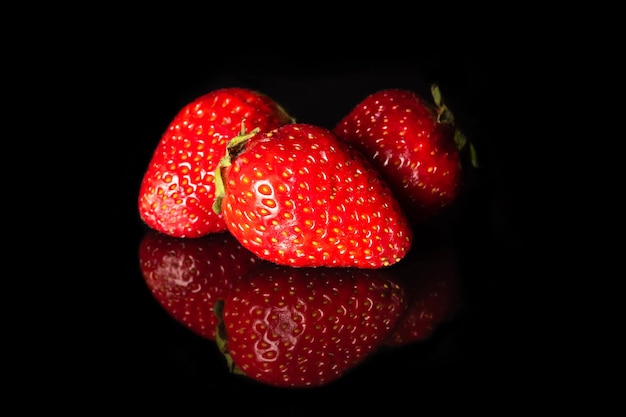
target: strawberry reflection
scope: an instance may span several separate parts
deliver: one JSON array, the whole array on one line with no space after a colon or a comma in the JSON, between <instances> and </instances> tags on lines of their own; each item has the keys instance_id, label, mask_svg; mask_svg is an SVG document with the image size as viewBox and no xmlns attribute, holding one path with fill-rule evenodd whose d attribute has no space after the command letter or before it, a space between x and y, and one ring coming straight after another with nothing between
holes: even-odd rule
<instances>
[{"instance_id":1,"label":"strawberry reflection","mask_svg":"<svg viewBox=\"0 0 626 417\"><path fill-rule=\"evenodd\" d=\"M288 387L308 387L325 385L339 378L381 348L394 348L428 340L441 325L454 318L461 301L457 270L456 252L448 246L417 247L401 262L389 268L369 269L319 267L315 268L280 266L260 259L246 249L229 233L212 234L196 239L174 238L150 229L144 237L139 248L140 269L147 285L155 298L172 317L198 335L217 342L227 361L228 369L269 385Z\"/></svg>"},{"instance_id":2,"label":"strawberry reflection","mask_svg":"<svg viewBox=\"0 0 626 417\"><path fill-rule=\"evenodd\" d=\"M223 296L230 288L233 282L245 275L260 261L256 256L241 246L235 238L228 233L211 234L200 238L193 239L175 238L150 230L141 241L139 249L139 257L140 269L147 285L155 298L172 317L197 334L214 341L217 319L213 311L215 301Z\"/></svg>"},{"instance_id":3,"label":"strawberry reflection","mask_svg":"<svg viewBox=\"0 0 626 417\"><path fill-rule=\"evenodd\" d=\"M461 298L457 268L458 264L457 256L452 247L445 247L416 248L406 260L392 269L394 274L407 293L408 308L400 320L393 334L385 341L384 345L390 347L397 347L428 340L441 325L453 319L460 306Z\"/></svg>"},{"instance_id":4,"label":"strawberry reflection","mask_svg":"<svg viewBox=\"0 0 626 417\"><path fill-rule=\"evenodd\" d=\"M257 268L233 285L223 301L217 304L216 313L222 319L218 333L218 344L226 359L230 370L266 384L283 387L313 387L327 384L339 378L376 351L392 332L406 308L404 290L382 269L371 269L312 267L298 268L268 264Z\"/></svg>"}]
</instances>

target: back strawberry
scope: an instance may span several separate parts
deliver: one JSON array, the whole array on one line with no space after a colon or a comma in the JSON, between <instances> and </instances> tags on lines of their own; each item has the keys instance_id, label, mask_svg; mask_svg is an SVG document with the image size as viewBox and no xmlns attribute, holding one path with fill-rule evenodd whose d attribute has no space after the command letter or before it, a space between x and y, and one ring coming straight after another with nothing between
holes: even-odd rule
<instances>
[{"instance_id":1,"label":"back strawberry","mask_svg":"<svg viewBox=\"0 0 626 417\"><path fill-rule=\"evenodd\" d=\"M249 130L258 128L263 132L294 121L275 101L256 91L240 88L224 88L209 92L184 106L169 124L154 152L140 184L138 206L140 217L150 228L174 237L197 237L226 230L224 220L211 209L215 196L213 174L228 141L242 130L242 126Z\"/></svg>"},{"instance_id":2,"label":"back strawberry","mask_svg":"<svg viewBox=\"0 0 626 417\"><path fill-rule=\"evenodd\" d=\"M456 127L452 113L443 102L438 86L432 85L433 101L428 100L409 90L397 89L384 89L367 96L339 121L332 131L340 138L358 149L381 173L410 217L412 224L418 224L427 221L455 202L459 194L463 178L463 169L460 151L466 144L466 139Z\"/></svg>"}]
</instances>

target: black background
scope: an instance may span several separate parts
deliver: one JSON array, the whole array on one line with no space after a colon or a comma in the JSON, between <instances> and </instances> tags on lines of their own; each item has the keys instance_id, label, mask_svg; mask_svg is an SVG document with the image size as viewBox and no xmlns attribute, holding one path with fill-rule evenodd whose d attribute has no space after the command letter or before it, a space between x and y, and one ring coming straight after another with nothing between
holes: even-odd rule
<instances>
[{"instance_id":1,"label":"black background","mask_svg":"<svg viewBox=\"0 0 626 417\"><path fill-rule=\"evenodd\" d=\"M262 415L312 415L333 410L369 411L374 407L388 407L391 411L457 405L494 409L493 398L519 403L520 390L512 387L534 371L536 348L527 310L518 307L533 284L524 273L525 221L522 216L525 198L516 168L521 158L516 146L521 130L503 129L521 94L533 94L530 84L518 78L520 66L532 65L527 49L508 41L506 50L491 37L474 34L471 22L457 29L459 33L441 37L437 30L421 29L407 17L400 24L385 26L384 37L363 25L330 32L336 21L277 29L258 24L206 30L206 42L199 42L198 32L187 33L179 27L174 35L161 25L149 31L103 28L99 36L89 38L89 47L76 47L76 35L51 43L46 47L70 59L60 72L38 79L53 91L37 98L56 108L54 97L64 96L48 125L62 140L47 144L54 152L53 170L40 175L56 175L47 201L58 208L52 232L34 236L45 243L42 278L36 304L43 307L29 352L32 371L19 373L25 392L53 393L53 401L64 409L76 407L91 411L131 404L147 411L170 406L203 414L237 410L256 410ZM393 87L408 88L427 96L431 82L438 82L460 125L478 150L482 168L472 174L468 191L453 212L438 225L461 258L461 274L468 299L468 309L430 342L375 357L333 385L310 390L283 390L262 386L229 374L213 343L199 338L173 320L151 297L138 268L137 248L146 229L138 217L136 201L140 180L160 136L175 113L190 100L217 87L236 86L258 89L278 101L299 120L331 128L357 102L378 89ZM526 400L544 395L541 380L525 391ZM246 42L227 41L229 30L244 33ZM41 159L50 158L44 145Z\"/></svg>"}]
</instances>

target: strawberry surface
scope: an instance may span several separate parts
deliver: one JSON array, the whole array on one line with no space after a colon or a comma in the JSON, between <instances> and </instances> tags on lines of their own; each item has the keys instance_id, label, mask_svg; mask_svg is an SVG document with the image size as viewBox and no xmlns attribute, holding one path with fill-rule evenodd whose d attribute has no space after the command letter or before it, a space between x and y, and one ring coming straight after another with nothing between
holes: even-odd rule
<instances>
[{"instance_id":1,"label":"strawberry surface","mask_svg":"<svg viewBox=\"0 0 626 417\"><path fill-rule=\"evenodd\" d=\"M259 259L241 246L234 237L227 233L216 233L196 239L176 238L151 230L142 239L139 249L139 259L140 269L148 288L159 303L171 316L183 325L197 334L214 341L217 319L213 311L214 303L228 292L233 282L245 275L259 263Z\"/></svg>"},{"instance_id":2,"label":"strawberry surface","mask_svg":"<svg viewBox=\"0 0 626 417\"><path fill-rule=\"evenodd\" d=\"M379 268L395 264L405 256L412 244L412 230L402 209L385 182L367 160L325 128L308 124L297 123L282 126L269 132L252 133L235 138L228 146L228 154L223 160L216 178L221 184L215 209L223 215L228 229L243 245L261 258L278 264L299 267L331 266L338 267Z\"/></svg>"},{"instance_id":3,"label":"strawberry surface","mask_svg":"<svg viewBox=\"0 0 626 417\"><path fill-rule=\"evenodd\" d=\"M264 132L294 120L273 100L257 91L240 88L224 88L215 90L197 98L183 107L169 124L154 152L140 184L138 203L140 217L152 229L174 237L197 237L226 230L223 218L210 209L215 199L214 172L228 141L242 130L242 126L249 130L257 128Z\"/></svg>"},{"instance_id":4,"label":"strawberry surface","mask_svg":"<svg viewBox=\"0 0 626 417\"><path fill-rule=\"evenodd\" d=\"M375 352L393 330L406 305L404 289L388 277L384 269L373 270L353 268L295 268L284 266L265 264L237 282L228 293L217 312L221 318L218 334L219 344L232 371L244 375L256 381L273 386L302 388L326 385L340 378Z\"/></svg>"},{"instance_id":5,"label":"strawberry surface","mask_svg":"<svg viewBox=\"0 0 626 417\"><path fill-rule=\"evenodd\" d=\"M433 103L412 91L401 89L384 89L369 95L340 120L332 130L337 136L358 149L381 173L406 211L412 224L419 224L430 219L457 200L464 174L459 150L465 146L466 139L456 127L452 113L444 104L437 86L433 86Z\"/></svg>"}]
</instances>

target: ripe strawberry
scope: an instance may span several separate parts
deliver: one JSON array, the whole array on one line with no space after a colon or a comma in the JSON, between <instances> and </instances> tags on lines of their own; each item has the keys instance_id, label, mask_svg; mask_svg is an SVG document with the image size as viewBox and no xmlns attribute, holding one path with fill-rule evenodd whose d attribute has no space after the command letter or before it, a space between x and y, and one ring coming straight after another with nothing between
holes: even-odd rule
<instances>
[{"instance_id":1,"label":"ripe strawberry","mask_svg":"<svg viewBox=\"0 0 626 417\"><path fill-rule=\"evenodd\" d=\"M399 283L406 290L407 308L391 336L383 344L389 347L397 347L428 340L442 324L452 320L462 301L460 291L456 257L454 252L448 248L426 248L416 252L413 258L413 251L407 262L393 268L392 273L400 278Z\"/></svg>"},{"instance_id":2,"label":"ripe strawberry","mask_svg":"<svg viewBox=\"0 0 626 417\"><path fill-rule=\"evenodd\" d=\"M157 146L140 185L138 204L141 219L150 227L165 234L176 237L199 237L207 234L226 230L224 222L211 208L215 198L215 192L213 176L217 165L224 152L224 148L230 139L241 131L242 126L249 130L257 127L262 131L270 130L293 120L279 105L268 97L256 91L240 88L225 88L212 91L197 98L183 107L170 123Z\"/></svg>"},{"instance_id":3,"label":"ripe strawberry","mask_svg":"<svg viewBox=\"0 0 626 417\"><path fill-rule=\"evenodd\" d=\"M434 104L411 91L400 89L387 89L375 92L356 105L331 131L340 138L358 149L381 173L406 211L412 224L419 224L433 217L454 202L459 194L463 177L463 167L460 152L468 143L464 135L456 128L453 114L443 102L438 86L432 85ZM470 144L472 155L474 164L476 160Z\"/></svg>"},{"instance_id":4,"label":"ripe strawberry","mask_svg":"<svg viewBox=\"0 0 626 417\"><path fill-rule=\"evenodd\" d=\"M394 264L401 260L411 248L412 231L401 208L386 184L369 163L360 154L338 139L327 129L309 124L295 123L280 127L272 131L242 135L232 140L215 177L217 185L216 211L223 214L228 229L243 245L261 258L278 264L299 267L331 266L338 267L378 268Z\"/></svg>"},{"instance_id":5,"label":"ripe strawberry","mask_svg":"<svg viewBox=\"0 0 626 417\"><path fill-rule=\"evenodd\" d=\"M321 386L337 380L373 354L392 331L405 307L404 290L387 276L385 269L372 270L353 268L295 268L269 264L256 269L235 284L222 303L216 304L216 312L221 318L217 333L218 345L225 356L231 371L272 386L301 388Z\"/></svg>"},{"instance_id":6,"label":"ripe strawberry","mask_svg":"<svg viewBox=\"0 0 626 417\"><path fill-rule=\"evenodd\" d=\"M175 238L150 230L141 241L139 249L140 269L147 285L155 298L172 317L197 334L214 341L217 319L213 311L214 304L217 299L223 297L230 288L232 283L247 273L257 265L258 258L245 249L228 233L217 233L194 239Z\"/></svg>"}]
</instances>

